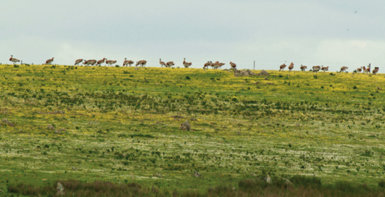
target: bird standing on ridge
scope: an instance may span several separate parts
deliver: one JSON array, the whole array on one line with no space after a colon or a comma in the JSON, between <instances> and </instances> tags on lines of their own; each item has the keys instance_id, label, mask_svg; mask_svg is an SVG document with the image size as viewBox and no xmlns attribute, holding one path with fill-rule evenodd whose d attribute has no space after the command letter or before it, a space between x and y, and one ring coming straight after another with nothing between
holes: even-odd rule
<instances>
[{"instance_id":1,"label":"bird standing on ridge","mask_svg":"<svg viewBox=\"0 0 385 197\"><path fill-rule=\"evenodd\" d=\"M12 54L11 57L10 56L9 61L13 62L14 64L18 62L20 62L20 60L16 58L12 57L14 56Z\"/></svg>"},{"instance_id":2,"label":"bird standing on ridge","mask_svg":"<svg viewBox=\"0 0 385 197\"><path fill-rule=\"evenodd\" d=\"M375 76L376 72L377 74L379 70L379 67L375 67L372 72Z\"/></svg>"},{"instance_id":3,"label":"bird standing on ridge","mask_svg":"<svg viewBox=\"0 0 385 197\"><path fill-rule=\"evenodd\" d=\"M161 66L162 68L163 66L166 67L166 63L165 62L160 59L162 58L159 59L159 63Z\"/></svg>"},{"instance_id":4,"label":"bird standing on ridge","mask_svg":"<svg viewBox=\"0 0 385 197\"><path fill-rule=\"evenodd\" d=\"M94 65L98 62L94 59L90 59L92 60L85 60L83 63L86 65Z\"/></svg>"},{"instance_id":5,"label":"bird standing on ridge","mask_svg":"<svg viewBox=\"0 0 385 197\"><path fill-rule=\"evenodd\" d=\"M212 61L209 61L205 63L203 67L203 69L206 69L213 65Z\"/></svg>"},{"instance_id":6,"label":"bird standing on ridge","mask_svg":"<svg viewBox=\"0 0 385 197\"><path fill-rule=\"evenodd\" d=\"M145 60L139 60L138 62L137 60L136 66L140 65L142 67L146 65L147 63L147 61Z\"/></svg>"},{"instance_id":7,"label":"bird standing on ridge","mask_svg":"<svg viewBox=\"0 0 385 197\"><path fill-rule=\"evenodd\" d=\"M47 60L46 60L45 64L50 64L54 61L54 57L51 58Z\"/></svg>"},{"instance_id":8,"label":"bird standing on ridge","mask_svg":"<svg viewBox=\"0 0 385 197\"><path fill-rule=\"evenodd\" d=\"M320 71L321 67L322 66L313 66L312 68L313 72L316 72Z\"/></svg>"},{"instance_id":9,"label":"bird standing on ridge","mask_svg":"<svg viewBox=\"0 0 385 197\"><path fill-rule=\"evenodd\" d=\"M123 66L128 66L128 64L131 68L131 65L135 62L131 60L128 60L126 57L123 63Z\"/></svg>"},{"instance_id":10,"label":"bird standing on ridge","mask_svg":"<svg viewBox=\"0 0 385 197\"><path fill-rule=\"evenodd\" d=\"M82 60L84 59L78 59L76 60L74 65L78 65L79 64L84 61Z\"/></svg>"},{"instance_id":11,"label":"bird standing on ridge","mask_svg":"<svg viewBox=\"0 0 385 197\"><path fill-rule=\"evenodd\" d=\"M301 71L305 71L307 68L307 66L303 65L300 66Z\"/></svg>"},{"instance_id":12,"label":"bird standing on ridge","mask_svg":"<svg viewBox=\"0 0 385 197\"><path fill-rule=\"evenodd\" d=\"M295 63L291 62L288 68L290 72L294 67L294 64Z\"/></svg>"},{"instance_id":13,"label":"bird standing on ridge","mask_svg":"<svg viewBox=\"0 0 385 197\"><path fill-rule=\"evenodd\" d=\"M106 64L110 65L111 67L111 65L116 63L118 61L116 60L106 60Z\"/></svg>"},{"instance_id":14,"label":"bird standing on ridge","mask_svg":"<svg viewBox=\"0 0 385 197\"><path fill-rule=\"evenodd\" d=\"M370 75L371 69L371 64L369 64L368 67L365 68L364 66L363 72L365 73L369 73Z\"/></svg>"},{"instance_id":15,"label":"bird standing on ridge","mask_svg":"<svg viewBox=\"0 0 385 197\"><path fill-rule=\"evenodd\" d=\"M218 61L216 61L216 62L212 64L212 67L215 69L217 69L225 65L226 64Z\"/></svg>"},{"instance_id":16,"label":"bird standing on ridge","mask_svg":"<svg viewBox=\"0 0 385 197\"><path fill-rule=\"evenodd\" d=\"M187 68L191 66L192 64L192 62L186 62L186 58L184 58L183 64L185 68Z\"/></svg>"},{"instance_id":17,"label":"bird standing on ridge","mask_svg":"<svg viewBox=\"0 0 385 197\"><path fill-rule=\"evenodd\" d=\"M231 61L230 60L230 65L232 69L236 70L237 65L233 62Z\"/></svg>"},{"instance_id":18,"label":"bird standing on ridge","mask_svg":"<svg viewBox=\"0 0 385 197\"><path fill-rule=\"evenodd\" d=\"M166 63L166 67L171 67L175 65L173 61L170 61Z\"/></svg>"},{"instance_id":19,"label":"bird standing on ridge","mask_svg":"<svg viewBox=\"0 0 385 197\"><path fill-rule=\"evenodd\" d=\"M328 71L329 67L330 66L323 66L322 65L321 70L325 72Z\"/></svg>"},{"instance_id":20,"label":"bird standing on ridge","mask_svg":"<svg viewBox=\"0 0 385 197\"><path fill-rule=\"evenodd\" d=\"M340 72L344 72L347 71L348 67L344 66L342 68L341 66Z\"/></svg>"},{"instance_id":21,"label":"bird standing on ridge","mask_svg":"<svg viewBox=\"0 0 385 197\"><path fill-rule=\"evenodd\" d=\"M97 61L96 65L100 66L101 64L106 63L104 62L108 59L104 58L102 59L98 61Z\"/></svg>"}]
</instances>

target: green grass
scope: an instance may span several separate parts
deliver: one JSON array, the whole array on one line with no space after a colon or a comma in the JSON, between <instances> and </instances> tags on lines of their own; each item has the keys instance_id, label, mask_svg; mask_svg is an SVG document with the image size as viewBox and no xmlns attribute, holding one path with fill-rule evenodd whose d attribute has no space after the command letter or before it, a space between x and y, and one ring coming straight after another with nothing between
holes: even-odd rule
<instances>
[{"instance_id":1,"label":"green grass","mask_svg":"<svg viewBox=\"0 0 385 197\"><path fill-rule=\"evenodd\" d=\"M270 76L235 77L230 71L191 69L146 68L142 69L124 68L21 65L17 67L10 65L0 65L0 178L0 195L7 192L10 185L22 184L37 186L51 185L58 180L77 180L85 182L104 181L118 184L134 182L150 188L154 186L167 190L204 192L211 188L230 185L238 188L239 181L258 176L265 173L279 177L291 177L297 175L317 177L324 183L331 184L346 181L353 184L366 184L374 189L384 177L385 135L385 76L381 75L335 73L285 72L270 71ZM182 131L179 125L187 120L191 123L192 131Z\"/></svg>"}]
</instances>

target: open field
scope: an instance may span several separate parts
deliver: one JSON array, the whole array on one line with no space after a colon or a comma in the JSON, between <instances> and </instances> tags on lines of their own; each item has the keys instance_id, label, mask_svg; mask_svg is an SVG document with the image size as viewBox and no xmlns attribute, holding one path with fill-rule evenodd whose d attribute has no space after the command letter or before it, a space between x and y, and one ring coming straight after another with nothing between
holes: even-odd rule
<instances>
[{"instance_id":1,"label":"open field","mask_svg":"<svg viewBox=\"0 0 385 197\"><path fill-rule=\"evenodd\" d=\"M365 184L374 189L385 176L385 120L385 78L383 74L374 75L342 73L281 72L269 70L270 76L235 77L232 71L192 69L142 68L137 70L133 68L18 65L0 65L0 193L7 193L9 186L21 183L38 186L52 185L56 180L75 180L90 182L101 180L116 183L137 183L145 186L171 190L203 192L220 185L239 187L239 181L268 174L275 177L291 177L295 175L315 176L321 179L322 183L329 184L345 181L354 184ZM187 120L191 125L191 131L180 130L180 125Z\"/></svg>"}]
</instances>

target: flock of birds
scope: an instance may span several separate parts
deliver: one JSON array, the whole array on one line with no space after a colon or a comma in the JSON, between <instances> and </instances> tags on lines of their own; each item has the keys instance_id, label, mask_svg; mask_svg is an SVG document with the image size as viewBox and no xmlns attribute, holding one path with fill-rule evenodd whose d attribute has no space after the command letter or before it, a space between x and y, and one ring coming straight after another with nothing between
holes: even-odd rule
<instances>
[{"instance_id":1,"label":"flock of birds","mask_svg":"<svg viewBox=\"0 0 385 197\"><path fill-rule=\"evenodd\" d=\"M110 66L116 64L118 60L111 60L104 58L99 60L93 59L86 60L86 59L76 59L74 65L78 65L82 64L88 66L100 66L104 64ZM353 73L371 73L375 74L379 72L379 67L375 67L372 71L371 68L371 63L367 67L363 66L358 68L353 71ZM136 67L139 66L143 67L147 64L147 60L140 60L136 62L136 63L132 60L125 58L122 65L123 67L132 66L134 63ZM217 69L225 65L225 63L217 61L213 62L214 61L208 61L204 64L203 69L207 69L210 67ZM325 72L329 70L329 66L314 66L309 70L315 72L323 71ZM159 62L161 67L166 67L170 68L176 64L172 61L164 62L160 57ZM279 71L283 71L287 67L290 72L294 69L294 64L292 61L288 66L285 64L280 65ZM12 54L9 60L15 64L21 62L18 58L14 58ZM192 64L192 62L187 62L185 57L183 63L184 68L189 68ZM54 61L54 57L53 57L45 61L45 64L50 64ZM231 69L236 69L237 65L233 62L229 62ZM347 72L348 67L342 66L339 72ZM307 66L301 65L300 67L301 71L306 71Z\"/></svg>"},{"instance_id":2,"label":"flock of birds","mask_svg":"<svg viewBox=\"0 0 385 197\"><path fill-rule=\"evenodd\" d=\"M379 67L375 67L372 71L371 69L371 65L370 63L367 67L363 66L358 68L353 71L353 73L362 73L360 72L366 73L370 73L377 74L379 70ZM321 71L321 70L325 72L329 70L329 66L313 66L310 71L317 72ZM340 72L347 72L348 68L347 66L342 66L339 71ZM288 67L288 70L291 71L294 69L294 64L295 63L291 62ZM284 70L287 66L286 64L281 64L279 70L280 71ZM306 71L307 67L308 66L302 65L300 67L301 71Z\"/></svg>"},{"instance_id":3,"label":"flock of birds","mask_svg":"<svg viewBox=\"0 0 385 197\"><path fill-rule=\"evenodd\" d=\"M87 59L79 59L75 60L74 65L82 65L80 64L87 66L100 66L104 64L109 66L113 65L117 63L117 60L110 60L106 58L104 58L99 60L93 59L85 60ZM128 60L130 59L125 58L122 65L123 67L127 66L131 67L134 63L136 67L139 66L143 67L147 64L147 60L140 60L135 63L133 60ZM203 68L206 69L210 67L217 69L225 65L226 64L218 61L215 62L209 61L204 64ZM159 62L159 63L161 67L166 67L170 68L176 64L172 61L170 61L164 62L160 57ZM185 57L183 61L183 66L188 69L191 65L192 67L192 62L187 62ZM12 56L8 59L15 64L16 63L22 62L20 60ZM54 60L54 57L51 58L45 61L45 64L52 64ZM236 68L236 64L232 62L230 62L230 66L235 69Z\"/></svg>"},{"instance_id":4,"label":"flock of birds","mask_svg":"<svg viewBox=\"0 0 385 197\"><path fill-rule=\"evenodd\" d=\"M91 66L95 65L100 66L103 64L110 65L110 66L116 64L117 62L117 60L109 60L106 58L104 58L100 60L90 59L89 60L83 59L76 59L74 65L78 65L82 64L84 65ZM133 62L135 61L130 60L129 61L126 57L123 63L123 66L130 66L135 63ZM9 61L13 62L14 64L17 63L22 62L22 61L12 56L9 58ZM137 60L136 66L143 66L147 64L147 61L145 60L139 60L138 62ZM52 64L54 60L54 57L51 58L45 61L45 64Z\"/></svg>"}]
</instances>

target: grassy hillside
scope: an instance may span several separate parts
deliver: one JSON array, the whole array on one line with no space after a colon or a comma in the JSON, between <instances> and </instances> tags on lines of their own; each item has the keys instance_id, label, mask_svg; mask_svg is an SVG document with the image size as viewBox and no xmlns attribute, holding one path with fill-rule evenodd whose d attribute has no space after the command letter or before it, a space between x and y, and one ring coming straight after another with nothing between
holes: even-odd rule
<instances>
[{"instance_id":1,"label":"grassy hillside","mask_svg":"<svg viewBox=\"0 0 385 197\"><path fill-rule=\"evenodd\" d=\"M240 180L266 174L279 177L290 177L296 175L317 176L324 183L334 183L344 181L360 184L364 183L374 187L385 176L385 120L385 78L383 74L376 75L341 73L284 72L269 71L269 76L235 77L231 71L215 70L189 69L145 68L137 70L131 68L99 67L0 65L0 178L0 192L7 192L7 186L20 183L42 186L61 180L77 180L87 182L98 180L120 183L134 182L140 184L181 191L203 191L219 185L228 185L237 187ZM180 125L187 120L191 125L191 131L180 130Z\"/></svg>"}]
</instances>

